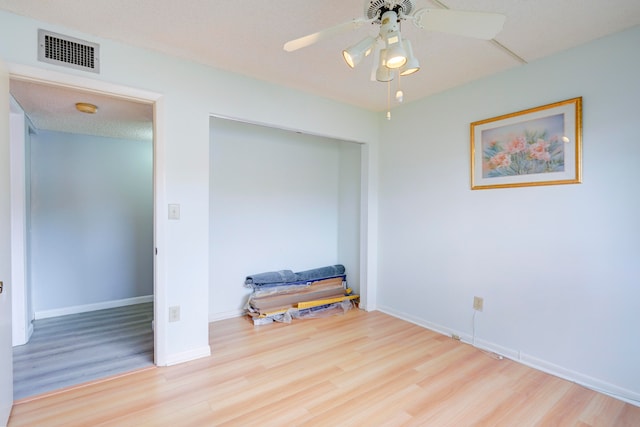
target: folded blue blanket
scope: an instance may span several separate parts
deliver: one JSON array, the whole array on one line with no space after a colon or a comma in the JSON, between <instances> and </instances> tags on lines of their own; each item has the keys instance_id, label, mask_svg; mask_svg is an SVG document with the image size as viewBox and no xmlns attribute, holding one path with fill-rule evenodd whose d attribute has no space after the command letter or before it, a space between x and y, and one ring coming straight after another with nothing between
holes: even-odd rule
<instances>
[{"instance_id":1,"label":"folded blue blanket","mask_svg":"<svg viewBox=\"0 0 640 427\"><path fill-rule=\"evenodd\" d=\"M334 277L343 276L346 268L342 265L333 265L299 272L295 273L290 270L284 270L254 274L246 277L245 284L253 287L272 286L286 285L296 283L305 283L309 281L319 280Z\"/></svg>"},{"instance_id":2,"label":"folded blue blanket","mask_svg":"<svg viewBox=\"0 0 640 427\"><path fill-rule=\"evenodd\" d=\"M304 281L315 280L329 278L344 275L345 271L345 267L342 265L333 265L304 271L295 273L299 280Z\"/></svg>"},{"instance_id":3,"label":"folded blue blanket","mask_svg":"<svg viewBox=\"0 0 640 427\"><path fill-rule=\"evenodd\" d=\"M290 270L279 270L281 271L268 272L256 274L247 277L244 284L250 285L254 285L258 286L267 284L286 283L298 281L297 275Z\"/></svg>"}]
</instances>

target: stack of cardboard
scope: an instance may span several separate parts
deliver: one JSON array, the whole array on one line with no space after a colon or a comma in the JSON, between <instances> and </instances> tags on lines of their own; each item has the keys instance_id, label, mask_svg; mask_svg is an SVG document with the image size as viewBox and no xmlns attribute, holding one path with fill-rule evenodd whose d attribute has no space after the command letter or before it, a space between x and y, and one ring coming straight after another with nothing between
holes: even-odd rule
<instances>
[{"instance_id":1,"label":"stack of cardboard","mask_svg":"<svg viewBox=\"0 0 640 427\"><path fill-rule=\"evenodd\" d=\"M253 318L254 324L270 323L275 320L289 322L292 317L303 317L308 314L339 307L346 309L360 297L352 294L350 289L346 287L346 277L343 266L337 265L296 273L286 270L277 272L263 273L247 277L245 284L250 286L254 289L246 305L247 313Z\"/></svg>"}]
</instances>

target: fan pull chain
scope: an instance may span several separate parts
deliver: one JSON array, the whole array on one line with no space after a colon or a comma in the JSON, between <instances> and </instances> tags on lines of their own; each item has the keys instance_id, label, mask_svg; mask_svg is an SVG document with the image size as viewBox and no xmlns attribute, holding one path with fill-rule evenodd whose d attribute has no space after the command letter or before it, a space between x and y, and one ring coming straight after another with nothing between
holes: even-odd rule
<instances>
[{"instance_id":1,"label":"fan pull chain","mask_svg":"<svg viewBox=\"0 0 640 427\"><path fill-rule=\"evenodd\" d=\"M402 103L403 101L403 92L401 86L401 75L399 71L398 74L398 88L395 95L395 98L398 103Z\"/></svg>"},{"instance_id":2,"label":"fan pull chain","mask_svg":"<svg viewBox=\"0 0 640 427\"><path fill-rule=\"evenodd\" d=\"M386 118L387 120L391 120L390 103L390 93L391 87L390 79L387 83L388 88L387 86L388 97Z\"/></svg>"}]
</instances>

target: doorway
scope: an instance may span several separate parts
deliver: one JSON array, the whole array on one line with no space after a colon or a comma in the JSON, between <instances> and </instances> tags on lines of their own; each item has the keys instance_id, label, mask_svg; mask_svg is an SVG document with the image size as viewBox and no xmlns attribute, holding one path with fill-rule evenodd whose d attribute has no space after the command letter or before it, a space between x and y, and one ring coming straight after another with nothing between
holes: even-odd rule
<instances>
[{"instance_id":1,"label":"doorway","mask_svg":"<svg viewBox=\"0 0 640 427\"><path fill-rule=\"evenodd\" d=\"M32 132L25 132L25 180L24 202L26 215L23 222L25 241L23 262L26 268L22 284L14 280L16 288L22 287L22 300L17 303L23 311L24 329L28 332L32 319L37 323L50 319L75 319L74 326L86 314L104 313L129 306L142 305L149 311L154 299L155 270L153 253L155 232L154 207L154 170L153 103L44 81L34 81L11 76L10 92L25 112L27 126ZM93 103L107 118L86 117L74 109L76 101ZM155 336L149 320L148 328L154 342ZM134 134L126 134L132 130L127 121L135 124ZM152 351L149 362L153 365L154 359ZM56 113L56 105L63 105Z\"/></svg>"}]
</instances>

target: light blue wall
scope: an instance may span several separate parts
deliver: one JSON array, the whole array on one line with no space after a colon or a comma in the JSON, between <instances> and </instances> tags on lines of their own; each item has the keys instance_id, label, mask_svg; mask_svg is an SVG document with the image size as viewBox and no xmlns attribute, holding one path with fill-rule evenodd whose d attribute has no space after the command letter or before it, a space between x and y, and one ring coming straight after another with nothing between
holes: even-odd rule
<instances>
[{"instance_id":1,"label":"light blue wall","mask_svg":"<svg viewBox=\"0 0 640 427\"><path fill-rule=\"evenodd\" d=\"M392 120L384 125L380 155L380 202L379 308L448 333L455 332L471 342L474 329L472 303L474 295L484 297L484 311L476 314L475 342L524 362L631 399L640 400L640 304L640 193L637 188L640 177L639 107L640 28L633 29L396 109ZM583 184L470 191L470 123L480 120L579 96L583 96Z\"/></svg>"},{"instance_id":2,"label":"light blue wall","mask_svg":"<svg viewBox=\"0 0 640 427\"><path fill-rule=\"evenodd\" d=\"M359 269L359 242L357 231L359 226L360 180L360 152L358 144L221 119L211 119L210 246L210 316L211 320L241 313L250 290L243 286L245 277L251 274L284 269L299 271L340 263L345 265L349 281L357 288ZM350 224L349 231L341 230L344 223Z\"/></svg>"},{"instance_id":3,"label":"light blue wall","mask_svg":"<svg viewBox=\"0 0 640 427\"><path fill-rule=\"evenodd\" d=\"M40 131L31 138L30 214L31 226L31 275L34 309L38 312L143 296L153 295L153 147L151 141L136 141L54 132Z\"/></svg>"}]
</instances>

